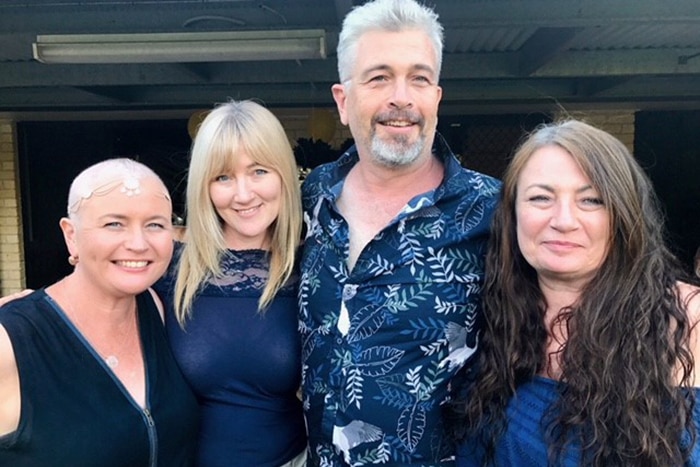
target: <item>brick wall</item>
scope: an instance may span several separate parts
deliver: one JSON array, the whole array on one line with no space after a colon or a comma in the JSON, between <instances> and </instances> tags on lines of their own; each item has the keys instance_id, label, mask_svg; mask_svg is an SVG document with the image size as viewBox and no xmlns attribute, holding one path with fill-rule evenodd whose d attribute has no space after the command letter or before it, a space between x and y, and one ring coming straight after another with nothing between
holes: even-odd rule
<instances>
[{"instance_id":1,"label":"brick wall","mask_svg":"<svg viewBox=\"0 0 700 467\"><path fill-rule=\"evenodd\" d=\"M634 154L635 110L607 110L603 111L593 110L589 111L582 111L570 112L562 117L567 116L581 120L594 126L610 133L618 138Z\"/></svg>"},{"instance_id":2,"label":"brick wall","mask_svg":"<svg viewBox=\"0 0 700 467\"><path fill-rule=\"evenodd\" d=\"M14 122L0 119L0 294L3 295L23 289L25 285L23 240L20 203L17 148L16 139L16 128Z\"/></svg>"}]
</instances>

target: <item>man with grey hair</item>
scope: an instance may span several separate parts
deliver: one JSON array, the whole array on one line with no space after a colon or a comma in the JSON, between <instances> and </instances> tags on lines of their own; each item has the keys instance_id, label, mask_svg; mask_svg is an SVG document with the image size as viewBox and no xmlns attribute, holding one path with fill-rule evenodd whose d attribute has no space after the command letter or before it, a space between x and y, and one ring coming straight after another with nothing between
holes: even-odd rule
<instances>
[{"instance_id":1,"label":"man with grey hair","mask_svg":"<svg viewBox=\"0 0 700 467\"><path fill-rule=\"evenodd\" d=\"M309 465L453 465L454 449L445 438L440 405L449 398L449 382L459 369L471 363L476 349L485 251L490 221L500 186L496 179L462 168L436 129L438 106L442 91L438 83L441 65L443 32L435 12L413 0L373 0L352 10L345 18L338 45L338 68L341 82L331 88L343 124L349 125L356 144L337 161L314 170L304 182L303 195L307 232L301 270L300 294L303 371L303 397L309 432Z\"/></svg>"}]
</instances>

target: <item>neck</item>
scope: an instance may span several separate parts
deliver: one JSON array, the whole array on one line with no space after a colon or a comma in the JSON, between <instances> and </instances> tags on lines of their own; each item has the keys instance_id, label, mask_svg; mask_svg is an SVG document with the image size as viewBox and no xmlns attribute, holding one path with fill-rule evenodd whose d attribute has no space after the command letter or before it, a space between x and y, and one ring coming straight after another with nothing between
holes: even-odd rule
<instances>
[{"instance_id":1,"label":"neck","mask_svg":"<svg viewBox=\"0 0 700 467\"><path fill-rule=\"evenodd\" d=\"M79 273L75 272L47 288L47 293L55 299L64 310L75 315L70 318L80 319L84 316L98 327L110 328L123 325L125 323L132 323L136 308L136 301L134 295L126 295L121 297L111 296L93 286L90 281L84 281Z\"/></svg>"},{"instance_id":2,"label":"neck","mask_svg":"<svg viewBox=\"0 0 700 467\"><path fill-rule=\"evenodd\" d=\"M583 288L582 284L574 282L564 281L550 278L539 275L538 280L540 289L545 298L547 306L547 312L553 311L557 312L563 308L575 304L579 299Z\"/></svg>"},{"instance_id":3,"label":"neck","mask_svg":"<svg viewBox=\"0 0 700 467\"><path fill-rule=\"evenodd\" d=\"M443 179L444 171L442 163L430 154L426 157L422 157L412 165L403 167L388 167L363 158L352 168L351 175L355 176L357 183L366 193L381 196L390 196L401 193L414 195L426 192L437 187Z\"/></svg>"}]
</instances>

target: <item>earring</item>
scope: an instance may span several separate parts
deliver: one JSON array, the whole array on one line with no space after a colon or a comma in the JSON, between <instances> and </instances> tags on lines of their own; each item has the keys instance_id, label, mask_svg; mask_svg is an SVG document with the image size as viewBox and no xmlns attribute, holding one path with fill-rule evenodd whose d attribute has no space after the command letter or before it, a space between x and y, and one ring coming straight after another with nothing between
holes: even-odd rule
<instances>
[{"instance_id":1,"label":"earring","mask_svg":"<svg viewBox=\"0 0 700 467\"><path fill-rule=\"evenodd\" d=\"M79 260L79 259L78 255L70 255L68 258L68 262L71 266L75 266L78 264Z\"/></svg>"}]
</instances>

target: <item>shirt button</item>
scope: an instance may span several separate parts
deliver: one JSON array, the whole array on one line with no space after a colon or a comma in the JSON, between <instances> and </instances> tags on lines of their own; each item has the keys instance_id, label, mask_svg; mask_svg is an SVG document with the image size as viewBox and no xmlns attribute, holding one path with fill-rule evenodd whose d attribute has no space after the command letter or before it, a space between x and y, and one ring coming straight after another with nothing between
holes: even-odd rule
<instances>
[{"instance_id":1,"label":"shirt button","mask_svg":"<svg viewBox=\"0 0 700 467\"><path fill-rule=\"evenodd\" d=\"M336 337L336 342L338 345L342 345L343 343L343 339L339 337L337 339Z\"/></svg>"},{"instance_id":2,"label":"shirt button","mask_svg":"<svg viewBox=\"0 0 700 467\"><path fill-rule=\"evenodd\" d=\"M346 301L351 299L356 295L358 286L357 284L345 284L343 288L342 295L342 301Z\"/></svg>"}]
</instances>

